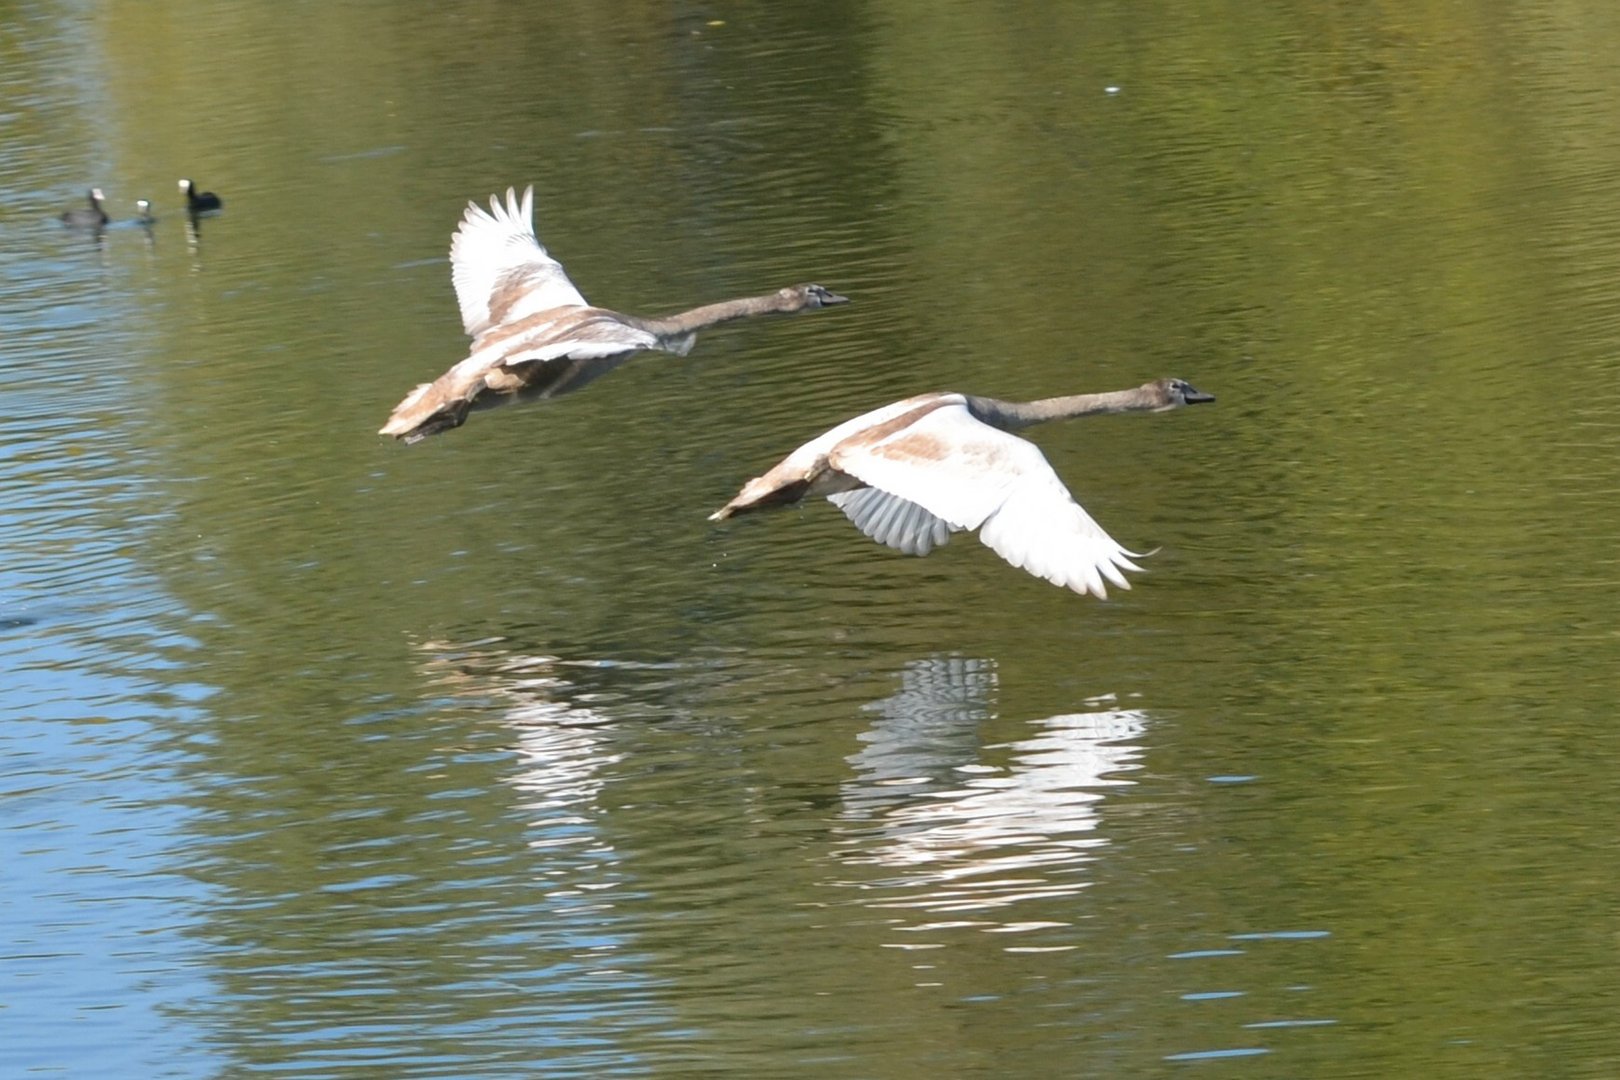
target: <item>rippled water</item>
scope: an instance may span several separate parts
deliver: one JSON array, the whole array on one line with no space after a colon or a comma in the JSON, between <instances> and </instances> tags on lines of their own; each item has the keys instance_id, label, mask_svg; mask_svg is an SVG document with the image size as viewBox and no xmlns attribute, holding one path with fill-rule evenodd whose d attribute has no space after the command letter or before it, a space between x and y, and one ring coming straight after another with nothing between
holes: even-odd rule
<instances>
[{"instance_id":1,"label":"rippled water","mask_svg":"<svg viewBox=\"0 0 1620 1080\"><path fill-rule=\"evenodd\" d=\"M1617 531L1620 527L1620 245L1614 14L1581 1L1533 11L1084 6L1057 11L893 3L842 8L404 5L298 10L248 5L22 4L0 48L0 1073L62 1076L1149 1075L1189 1068L1246 1076L1611 1076L1615 1071ZM928 388L1020 397L1123 387L1171 373L1219 395L1209 408L1050 426L1032 436L1100 522L1130 547L1159 548L1133 590L1099 604L1017 572L966 536L923 560L880 549L825 504L713 526L704 517L790 448L850 415ZM464 428L407 450L372 434L404 391L463 355L444 251L465 200L533 181L540 234L593 302L647 314L814 279L855 298L849 307L709 331L688 359L645 359L560 402L475 415ZM120 222L99 238L64 231L55 216L99 183ZM225 196L225 213L187 227L174 185L185 174ZM129 224L137 196L157 204L153 229Z\"/></svg>"}]
</instances>

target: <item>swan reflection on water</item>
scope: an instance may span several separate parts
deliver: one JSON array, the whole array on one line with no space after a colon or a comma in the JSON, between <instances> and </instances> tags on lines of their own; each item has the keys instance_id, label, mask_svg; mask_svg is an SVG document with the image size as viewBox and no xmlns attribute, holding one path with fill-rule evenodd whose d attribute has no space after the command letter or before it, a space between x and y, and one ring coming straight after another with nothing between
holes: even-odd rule
<instances>
[{"instance_id":1,"label":"swan reflection on water","mask_svg":"<svg viewBox=\"0 0 1620 1080\"><path fill-rule=\"evenodd\" d=\"M1010 741L986 741L988 725L1007 730L998 716L998 673L994 660L932 656L907 664L894 694L863 707L871 720L851 749L831 814L833 886L858 889L862 906L960 913L1001 929L1024 928L1041 913L1020 908L1013 923L1012 905L1074 894L1091 882L1083 868L1109 840L1099 828L1104 795L1139 765L1148 714L1094 699L1095 708L1028 721ZM645 786L652 754L642 716L662 717L656 729L669 734L670 700L693 683L734 688L743 673L734 668L709 670L701 665L563 660L492 641L454 647L437 643L424 647L430 680L462 702L496 714L514 764L500 779L519 794L530 847L551 852L533 870L573 889L603 888L627 873L603 826L616 809L601 802L605 789L625 781ZM702 804L697 791L714 778L712 756L660 757L664 770L679 761L662 796L685 813ZM737 783L752 786L756 767L738 766Z\"/></svg>"},{"instance_id":2,"label":"swan reflection on water","mask_svg":"<svg viewBox=\"0 0 1620 1080\"><path fill-rule=\"evenodd\" d=\"M979 723L989 717L996 675L991 661L933 657L907 667L898 693L871 706L880 716L861 738L865 746L849 759L857 775L845 785L843 796L846 848L841 865L879 867L892 873L842 882L868 892L873 906L952 912L987 912L1027 900L1072 894L1090 883L1076 872L1108 838L1097 831L1105 789L1132 783L1118 775L1138 768L1148 717L1140 710L1109 708L1032 720L1028 737L984 746Z\"/></svg>"},{"instance_id":3,"label":"swan reflection on water","mask_svg":"<svg viewBox=\"0 0 1620 1080\"><path fill-rule=\"evenodd\" d=\"M500 710L502 721L515 738L510 747L518 766L503 778L526 797L518 806L537 815L530 825L536 834L531 847L551 847L592 842L593 832L587 827L596 812L595 801L607 782L603 775L623 758L612 743L612 718L568 700L577 689L563 675L564 663L554 656L506 651L495 641L456 646L434 641L421 646L427 658L422 667L431 681L461 697L479 697Z\"/></svg>"}]
</instances>

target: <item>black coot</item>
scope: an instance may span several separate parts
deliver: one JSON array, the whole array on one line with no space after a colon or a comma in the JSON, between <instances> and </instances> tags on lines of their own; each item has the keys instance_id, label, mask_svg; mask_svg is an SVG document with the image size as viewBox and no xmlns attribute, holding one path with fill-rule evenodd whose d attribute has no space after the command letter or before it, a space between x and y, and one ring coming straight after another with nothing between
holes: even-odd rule
<instances>
[{"instance_id":1,"label":"black coot","mask_svg":"<svg viewBox=\"0 0 1620 1080\"><path fill-rule=\"evenodd\" d=\"M92 188L88 194L89 207L73 209L63 212L59 218L67 227L99 229L105 226L109 219L102 206L104 195L100 188Z\"/></svg>"},{"instance_id":2,"label":"black coot","mask_svg":"<svg viewBox=\"0 0 1620 1080\"><path fill-rule=\"evenodd\" d=\"M212 192L198 192L190 179L180 179L179 187L186 197L188 211L193 214L221 210L223 203L219 196Z\"/></svg>"}]
</instances>

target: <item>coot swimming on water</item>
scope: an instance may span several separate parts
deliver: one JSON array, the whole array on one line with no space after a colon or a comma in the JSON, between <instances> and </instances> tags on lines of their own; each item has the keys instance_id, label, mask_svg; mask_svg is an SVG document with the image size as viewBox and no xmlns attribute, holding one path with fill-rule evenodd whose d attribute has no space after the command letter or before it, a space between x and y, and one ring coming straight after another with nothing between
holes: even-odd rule
<instances>
[{"instance_id":1,"label":"coot swimming on water","mask_svg":"<svg viewBox=\"0 0 1620 1080\"><path fill-rule=\"evenodd\" d=\"M194 214L222 209L222 201L218 195L212 192L198 192L190 179L180 179L179 188L186 195L188 211Z\"/></svg>"},{"instance_id":2,"label":"coot swimming on water","mask_svg":"<svg viewBox=\"0 0 1620 1080\"><path fill-rule=\"evenodd\" d=\"M70 228L89 228L100 229L108 223L108 216L102 207L104 195L100 188L91 188L88 194L89 208L79 208L66 211L60 215L60 220Z\"/></svg>"}]
</instances>

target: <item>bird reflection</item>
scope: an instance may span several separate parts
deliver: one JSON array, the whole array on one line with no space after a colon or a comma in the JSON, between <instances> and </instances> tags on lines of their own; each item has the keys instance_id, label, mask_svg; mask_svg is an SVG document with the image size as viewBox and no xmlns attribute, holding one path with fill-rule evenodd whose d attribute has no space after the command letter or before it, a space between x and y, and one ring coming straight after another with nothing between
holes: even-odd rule
<instances>
[{"instance_id":1,"label":"bird reflection","mask_svg":"<svg viewBox=\"0 0 1620 1080\"><path fill-rule=\"evenodd\" d=\"M865 746L848 759L861 779L844 790L844 805L851 816L867 816L885 806L954 782L953 767L974 759L979 747L978 723L992 715L990 701L996 686L996 671L990 660L956 657L932 657L910 663L901 674L901 688L893 695L865 707L882 717L858 737Z\"/></svg>"},{"instance_id":2,"label":"bird reflection","mask_svg":"<svg viewBox=\"0 0 1620 1080\"><path fill-rule=\"evenodd\" d=\"M978 726L987 716L996 678L990 661L954 659L922 660L902 673L900 691L872 707L880 716L861 738L866 746L848 759L858 775L844 786L844 820L852 849L845 851L844 864L883 867L890 876L847 882L871 893L876 906L983 913L1031 899L1072 894L1088 883L1075 872L1107 838L1097 832L1104 789L1131 782L1117 775L1136 768L1148 717L1140 711L1115 709L1062 714L1031 722L1029 736L1007 743L982 746Z\"/></svg>"},{"instance_id":3,"label":"bird reflection","mask_svg":"<svg viewBox=\"0 0 1620 1080\"><path fill-rule=\"evenodd\" d=\"M195 214L186 214L185 219L185 230L188 253L192 256L193 262L192 270L201 269L201 222Z\"/></svg>"},{"instance_id":4,"label":"bird reflection","mask_svg":"<svg viewBox=\"0 0 1620 1080\"><path fill-rule=\"evenodd\" d=\"M435 970L479 999L473 1021L488 1027L500 1016L519 1026L536 1045L562 1045L584 1009L604 1040L612 1040L619 1029L669 1023L650 1002L648 980L635 966L640 940L617 911L630 876L606 826L599 796L617 778L614 719L576 703L590 696L571 675L585 667L496 638L462 644L432 642L421 645L421 673L461 711L457 752L478 760L510 794L500 819L523 823L514 837L494 827L486 835L467 833L457 846L464 860L448 870L453 888L443 888L425 905L446 913L430 923L460 933L435 961ZM597 1007L574 1004L595 994L606 1004ZM494 737L499 752L489 754L488 737Z\"/></svg>"},{"instance_id":5,"label":"bird reflection","mask_svg":"<svg viewBox=\"0 0 1620 1080\"><path fill-rule=\"evenodd\" d=\"M602 772L621 759L610 743L612 720L593 709L580 706L568 700L575 688L562 674L565 663L555 656L506 652L497 641L458 646L434 641L421 647L429 655L423 669L442 687L452 688L458 696L475 696L495 702L515 738L511 748L519 767L504 778L526 798L517 805L534 813L532 847L552 847L593 842L593 834L579 828L590 821L597 796L606 784Z\"/></svg>"}]
</instances>

